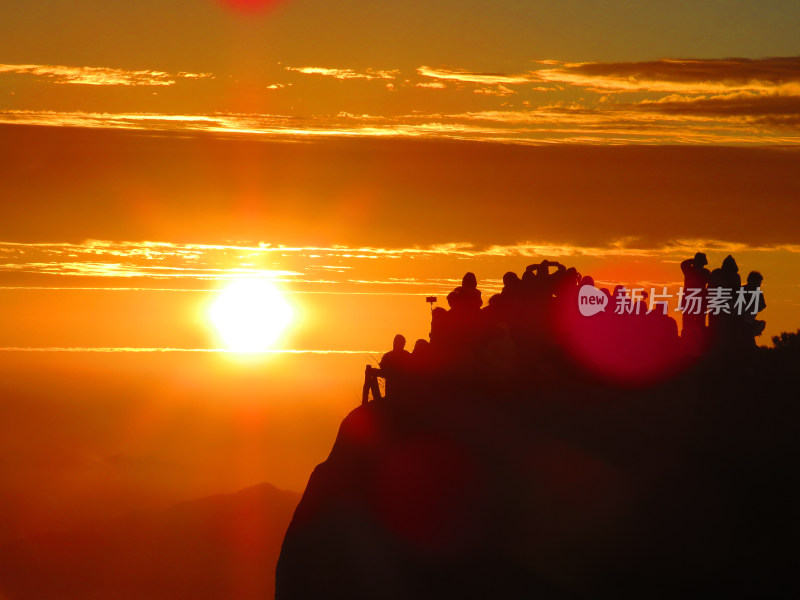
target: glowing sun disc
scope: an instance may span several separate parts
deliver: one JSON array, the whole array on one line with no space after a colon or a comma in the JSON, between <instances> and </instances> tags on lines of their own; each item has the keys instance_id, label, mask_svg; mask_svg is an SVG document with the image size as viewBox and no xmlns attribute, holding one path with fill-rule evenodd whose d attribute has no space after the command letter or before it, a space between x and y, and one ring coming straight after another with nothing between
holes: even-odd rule
<instances>
[{"instance_id":1,"label":"glowing sun disc","mask_svg":"<svg viewBox=\"0 0 800 600\"><path fill-rule=\"evenodd\" d=\"M230 349L240 352L255 352L267 349L274 344L293 317L292 308L276 287L267 281L246 279L235 281L223 290L210 309L209 316L224 342Z\"/></svg>"}]
</instances>

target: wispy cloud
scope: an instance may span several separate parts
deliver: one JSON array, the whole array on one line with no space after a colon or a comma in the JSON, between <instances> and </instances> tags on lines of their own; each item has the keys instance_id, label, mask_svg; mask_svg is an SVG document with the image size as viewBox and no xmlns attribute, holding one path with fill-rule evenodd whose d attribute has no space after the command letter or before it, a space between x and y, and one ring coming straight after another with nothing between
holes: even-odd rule
<instances>
[{"instance_id":1,"label":"wispy cloud","mask_svg":"<svg viewBox=\"0 0 800 600\"><path fill-rule=\"evenodd\" d=\"M783 263L788 274L800 255L800 244L752 245L729 240L676 238L660 245L632 238L623 238L604 244L585 245L538 240L480 246L465 241L414 247L341 246L286 246L264 243L240 244L182 244L149 241L125 242L92 240L81 243L36 243L0 242L0 292L6 299L18 290L36 290L40 295L52 292L54 301L81 289L96 293L131 293L192 292L205 302L229 281L246 277L268 278L278 282L284 294L296 294L299 304L310 300L302 294L375 297L373 306L380 306L389 297L415 297L420 316L427 314L423 299L432 295L443 301L448 292L460 284L460 276L467 269L478 274L480 288L486 300L503 286L499 276L507 270L522 271L525 265L553 258L584 273L593 274L600 285L623 284L630 287L660 287L681 285L679 263L699 250L707 252L712 264L718 264L726 254L733 253L745 269ZM41 348L23 347L24 342L10 341L0 352L216 352L220 349L174 347L169 341L165 347L113 347L114 341L97 343L97 347L59 347L60 341L44 341ZM793 277L765 271L772 291L784 290L796 285ZM291 352L327 354L331 351L311 348ZM365 353L360 350L346 350L350 353Z\"/></svg>"},{"instance_id":2,"label":"wispy cloud","mask_svg":"<svg viewBox=\"0 0 800 600\"><path fill-rule=\"evenodd\" d=\"M342 80L355 79L361 79L370 80L379 79L390 80L395 78L399 74L399 70L384 70L368 69L364 72L358 72L352 69L331 68L323 67L283 67L287 71L296 72L309 75L318 75Z\"/></svg>"},{"instance_id":3,"label":"wispy cloud","mask_svg":"<svg viewBox=\"0 0 800 600\"><path fill-rule=\"evenodd\" d=\"M140 114L39 111L11 111L0 111L0 123L73 127L125 129L152 131L192 131L225 134L241 134L263 136L276 139L327 137L442 137L456 139L473 139L483 136L503 136L504 130L471 124L443 123L441 115L417 115L406 118L390 118L367 115L354 115L344 112L340 113L334 118L296 118L279 115L249 114L233 114L187 115L146 113Z\"/></svg>"},{"instance_id":4,"label":"wispy cloud","mask_svg":"<svg viewBox=\"0 0 800 600\"><path fill-rule=\"evenodd\" d=\"M435 113L414 112L392 116L337 110L334 116L293 117L284 115L228 113L196 114L62 112L0 110L0 123L168 131L183 131L260 136L270 139L298 140L320 137L401 137L467 140L521 144L667 144L796 145L800 142L800 57L753 60L749 59L704 60L696 59L622 63L571 63L539 62L538 69L523 75L480 73L451 68L418 67L419 78L399 80L399 72L369 69L365 71L323 67L283 67L286 71L341 80L381 80L388 85L468 92L487 98L484 109ZM67 82L128 82L124 85L171 84L178 77L202 77L206 75L181 73L174 76L154 71L133 72L98 69L4 65L0 70L35 73ZM559 96L548 95L549 104L534 105L540 91L556 94L559 86L571 87L568 83L583 89L581 102L553 101ZM288 88L292 83L272 83L267 89ZM437 91L437 100L448 102L451 96ZM493 96L504 97L502 111ZM545 81L550 88L535 84Z\"/></svg>"},{"instance_id":5,"label":"wispy cloud","mask_svg":"<svg viewBox=\"0 0 800 600\"><path fill-rule=\"evenodd\" d=\"M477 94L486 95L502 96L506 96L511 95L516 93L515 91L504 85L498 85L495 87L484 87L476 88L473 92Z\"/></svg>"},{"instance_id":6,"label":"wispy cloud","mask_svg":"<svg viewBox=\"0 0 800 600\"><path fill-rule=\"evenodd\" d=\"M131 278L142 277L154 279L168 279L187 278L203 280L253 278L274 280L299 275L299 273L288 271L234 267L222 269L204 268L191 268L172 266L145 266L133 264L102 262L73 262L30 262L19 264L0 264L0 271L18 271L28 273L60 275L65 276Z\"/></svg>"},{"instance_id":7,"label":"wispy cloud","mask_svg":"<svg viewBox=\"0 0 800 600\"><path fill-rule=\"evenodd\" d=\"M513 244L478 246L470 242L454 242L414 247L332 246L290 246L261 243L248 245L200 244L181 244L145 241L141 242L89 240L82 243L36 243L0 242L0 271L25 271L72 276L179 278L211 279L252 277L265 278L290 278L303 276L300 269L287 270L274 268L285 259L301 259L302 263L315 269L347 271L351 266L325 264L333 260L394 259L436 257L467 258L516 257L620 257L648 257L679 256L698 248L721 252L784 252L800 255L800 244L755 245L715 239L675 239L658 246L640 245L634 237L612 241L602 246L585 246L572 244L528 241Z\"/></svg>"},{"instance_id":8,"label":"wispy cloud","mask_svg":"<svg viewBox=\"0 0 800 600\"><path fill-rule=\"evenodd\" d=\"M436 112L417 111L412 104L390 115L375 114L381 107L361 107L350 111L347 102L324 114L296 117L278 114L247 114L228 112L197 114L58 112L15 110L0 111L0 123L156 131L203 132L219 135L250 135L269 139L293 141L323 137L395 137L466 140L520 144L678 144L797 145L800 141L800 56L762 59L671 59L621 63L532 61L529 73L478 72L452 67L419 66L414 74L402 74L399 70L338 68L325 66L283 66L283 78L264 83L263 94L276 93L280 101L289 100L303 77L316 77L341 81L377 81L391 91L406 88L432 89L437 92L408 95L436 103ZM86 86L170 86L179 81L214 77L207 73L169 73L151 70L133 71L113 68L34 65L0 65L0 73L38 78L60 84L80 84Z\"/></svg>"},{"instance_id":9,"label":"wispy cloud","mask_svg":"<svg viewBox=\"0 0 800 600\"><path fill-rule=\"evenodd\" d=\"M181 72L174 74L160 71L148 70L128 70L104 67L49 65L22 65L0 64L0 73L8 73L20 75L28 75L49 80L57 84L68 84L102 86L167 86L174 85L177 79L193 79L214 78L211 73L195 73Z\"/></svg>"},{"instance_id":10,"label":"wispy cloud","mask_svg":"<svg viewBox=\"0 0 800 600\"><path fill-rule=\"evenodd\" d=\"M450 115L453 120L491 123L509 127L517 132L527 131L532 138L538 131L556 141L555 135L568 133L594 136L594 143L614 143L621 140L631 143L732 144L761 144L794 145L800 142L800 107L797 102L789 100L769 102L761 98L735 99L672 96L669 100L646 100L636 103L622 103L599 107L574 104L555 104L526 110L480 111ZM619 137L624 132L628 140Z\"/></svg>"},{"instance_id":11,"label":"wispy cloud","mask_svg":"<svg viewBox=\"0 0 800 600\"><path fill-rule=\"evenodd\" d=\"M706 239L676 239L658 245L627 238L600 245L563 244L544 240L480 246L465 241L419 247L326 246L294 247L265 244L176 244L165 242L130 242L90 241L79 244L48 244L0 243L0 292L6 299L20 289L35 290L40 294L51 292L61 298L78 290L90 290L92 294L113 293L137 294L166 292L199 294L198 300L223 288L231 280L252 277L272 279L284 293L296 295L297 302L314 302L306 294L373 297L379 306L387 297L413 299L423 315L426 309L422 301L427 296L435 296L443 301L467 269L478 274L480 288L486 300L503 287L499 276L507 270L522 271L525 265L549 259L577 268L582 274L590 273L604 285L624 284L635 287L659 287L679 283L679 263L699 250L706 251L712 264L718 264L726 254L733 253L744 268L796 264L800 253L799 244L751 245L733 241ZM794 285L794 277L780 279L774 271L766 273L773 291ZM8 351L38 351L10 347ZM113 352L149 350L108 349ZM81 351L55 348L51 351Z\"/></svg>"},{"instance_id":12,"label":"wispy cloud","mask_svg":"<svg viewBox=\"0 0 800 600\"><path fill-rule=\"evenodd\" d=\"M479 73L458 69L436 68L423 65L416 70L420 75L440 80L455 81L465 83L473 83L489 85L498 84L505 84L510 85L528 83L531 79L526 75L509 75L494 73Z\"/></svg>"},{"instance_id":13,"label":"wispy cloud","mask_svg":"<svg viewBox=\"0 0 800 600\"><path fill-rule=\"evenodd\" d=\"M156 280L181 279L213 281L246 278L262 278L274 280L286 280L299 277L302 273L276 266L274 262L253 263L253 258L264 251L256 247L175 244L156 242L117 242L90 240L83 243L42 243L32 244L4 242L0 244L0 272L73 277L104 278L142 278Z\"/></svg>"},{"instance_id":14,"label":"wispy cloud","mask_svg":"<svg viewBox=\"0 0 800 600\"><path fill-rule=\"evenodd\" d=\"M629 103L595 107L572 104L555 104L522 110L492 110L447 114L413 114L394 117L340 113L333 117L294 118L280 115L226 114L188 115L164 114L138 114L30 111L0 111L0 123L70 127L124 129L159 132L167 131L208 133L222 135L246 135L286 141L331 137L393 137L466 140L519 144L587 143L604 144L636 143L643 144L712 144L795 145L800 143L800 125L792 114L766 115L760 118L751 116L686 110L679 111L677 106Z\"/></svg>"},{"instance_id":15,"label":"wispy cloud","mask_svg":"<svg viewBox=\"0 0 800 600\"><path fill-rule=\"evenodd\" d=\"M539 80L554 83L562 83L605 91L630 92L636 91L690 93L708 94L741 91L794 94L800 94L800 57L782 57L778 58L756 59L735 58L725 59L666 59L644 62L610 63L591 62L579 63L563 63L556 67L537 70L532 75Z\"/></svg>"},{"instance_id":16,"label":"wispy cloud","mask_svg":"<svg viewBox=\"0 0 800 600\"><path fill-rule=\"evenodd\" d=\"M792 128L800 126L800 96L768 95L751 92L734 92L734 93L711 96L691 96L674 94L655 100L644 100L626 107L641 112L680 116L687 118L696 117L720 118L754 123L772 127Z\"/></svg>"}]
</instances>

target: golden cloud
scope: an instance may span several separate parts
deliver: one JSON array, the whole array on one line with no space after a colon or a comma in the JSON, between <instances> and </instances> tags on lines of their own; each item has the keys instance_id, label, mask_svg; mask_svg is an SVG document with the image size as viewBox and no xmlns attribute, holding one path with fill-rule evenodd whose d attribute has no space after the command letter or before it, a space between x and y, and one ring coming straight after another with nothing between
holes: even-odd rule
<instances>
[{"instance_id":1,"label":"golden cloud","mask_svg":"<svg viewBox=\"0 0 800 600\"><path fill-rule=\"evenodd\" d=\"M522 110L496 110L446 114L419 113L394 117L342 113L329 117L294 118L278 115L224 113L193 115L142 113L138 114L30 111L0 111L0 123L92 128L126 129L157 132L176 131L232 135L246 135L281 140L333 137L402 137L467 140L520 144L583 143L613 144L626 143L660 144L665 143L696 144L769 144L794 145L800 142L800 120L789 101L771 107L762 106L759 113L747 108L749 100L703 99L682 100L675 96L669 100L622 104L605 103L593 106L559 103Z\"/></svg>"},{"instance_id":2,"label":"golden cloud","mask_svg":"<svg viewBox=\"0 0 800 600\"><path fill-rule=\"evenodd\" d=\"M399 70L379 70L367 69L364 73L357 72L351 69L346 69L319 67L284 67L284 70L312 75L318 75L342 80L355 79L363 79L367 80L382 79L386 80L393 79L398 75Z\"/></svg>"},{"instance_id":3,"label":"golden cloud","mask_svg":"<svg viewBox=\"0 0 800 600\"><path fill-rule=\"evenodd\" d=\"M527 83L531 80L528 76L518 75L509 75L490 73L478 73L455 69L434 68L427 66L421 66L416 70L420 75L436 79L489 85L510 84L520 84Z\"/></svg>"},{"instance_id":4,"label":"golden cloud","mask_svg":"<svg viewBox=\"0 0 800 600\"><path fill-rule=\"evenodd\" d=\"M150 70L128 70L102 67L47 65L20 65L0 64L0 73L11 73L21 75L29 75L50 80L54 83L61 84L69 84L103 86L169 86L175 84L176 78L193 79L214 78L211 73L195 73L181 72L173 75L165 72Z\"/></svg>"},{"instance_id":5,"label":"golden cloud","mask_svg":"<svg viewBox=\"0 0 800 600\"><path fill-rule=\"evenodd\" d=\"M781 58L755 59L734 58L728 59L666 59L644 62L612 63L589 62L585 63L563 63L554 68L541 69L534 72L535 78L545 82L570 84L581 87L612 92L669 92L702 94L738 91L764 92L800 95L800 57L783 57Z\"/></svg>"},{"instance_id":6,"label":"golden cloud","mask_svg":"<svg viewBox=\"0 0 800 600\"><path fill-rule=\"evenodd\" d=\"M505 96L515 94L516 92L504 85L498 85L495 87L486 87L476 88L472 93L483 95Z\"/></svg>"}]
</instances>

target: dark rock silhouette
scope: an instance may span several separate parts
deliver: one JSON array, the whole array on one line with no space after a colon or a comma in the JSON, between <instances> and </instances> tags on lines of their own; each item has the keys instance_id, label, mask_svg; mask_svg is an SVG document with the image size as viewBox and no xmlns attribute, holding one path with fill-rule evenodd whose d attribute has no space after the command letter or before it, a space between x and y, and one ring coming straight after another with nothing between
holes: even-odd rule
<instances>
[{"instance_id":1,"label":"dark rock silhouette","mask_svg":"<svg viewBox=\"0 0 800 600\"><path fill-rule=\"evenodd\" d=\"M0 597L16 600L100 600L221 599L252 600L270 597L274 594L274 566L283 536L299 497L296 493L279 490L267 483L230 494L222 494L182 503L164 511L142 511L112 520L99 521L69 532L44 535L0 547Z\"/></svg>"},{"instance_id":2,"label":"dark rock silhouette","mask_svg":"<svg viewBox=\"0 0 800 600\"><path fill-rule=\"evenodd\" d=\"M600 597L705 598L714 593L729 598L788 597L794 582L797 500L792 481L796 476L798 408L794 378L799 362L771 351L737 365L708 364L659 385L633 391L604 384L576 372L556 373L553 378L532 378L531 389L511 389L500 395L466 387L434 390L406 402L378 402L359 407L345 419L329 457L313 473L286 535L277 569L277 600L348 597L352 598L596 598ZM784 361L793 361L793 370L786 371Z\"/></svg>"},{"instance_id":3,"label":"dark rock silhouette","mask_svg":"<svg viewBox=\"0 0 800 600\"><path fill-rule=\"evenodd\" d=\"M800 362L800 334L784 334L771 349L750 347L727 353L683 354L675 320L660 310L634 314L635 300L619 288L604 298L632 304L630 313L605 314L592 321L576 321L575 288L592 280L547 260L528 269L521 279L506 274L503 291L482 310L433 310L430 347L424 353L439 359L402 393L362 405L344 419L329 457L315 469L286 534L276 572L276 599L287 600L340 597L354 599L537 598L781 598L793 595L798 497L793 482L798 456L798 409L796 376ZM730 256L714 284L738 290L736 264Z\"/></svg>"}]
</instances>

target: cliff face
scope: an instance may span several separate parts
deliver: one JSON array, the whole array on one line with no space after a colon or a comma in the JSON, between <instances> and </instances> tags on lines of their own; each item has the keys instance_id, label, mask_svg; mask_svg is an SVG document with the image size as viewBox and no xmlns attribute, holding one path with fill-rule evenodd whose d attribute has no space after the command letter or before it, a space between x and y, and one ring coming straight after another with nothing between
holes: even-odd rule
<instances>
[{"instance_id":1,"label":"cliff face","mask_svg":"<svg viewBox=\"0 0 800 600\"><path fill-rule=\"evenodd\" d=\"M276 573L277 600L325 598L495 598L704 597L712 591L730 596L781 596L788 588L793 496L785 476L797 455L790 428L783 426L787 399L769 399L776 387L751 398L752 387L725 385L725 377L705 379L690 375L644 390L626 390L568 378L503 390L449 387L397 401L389 399L357 408L343 422L329 458L315 469L285 537Z\"/></svg>"}]
</instances>

